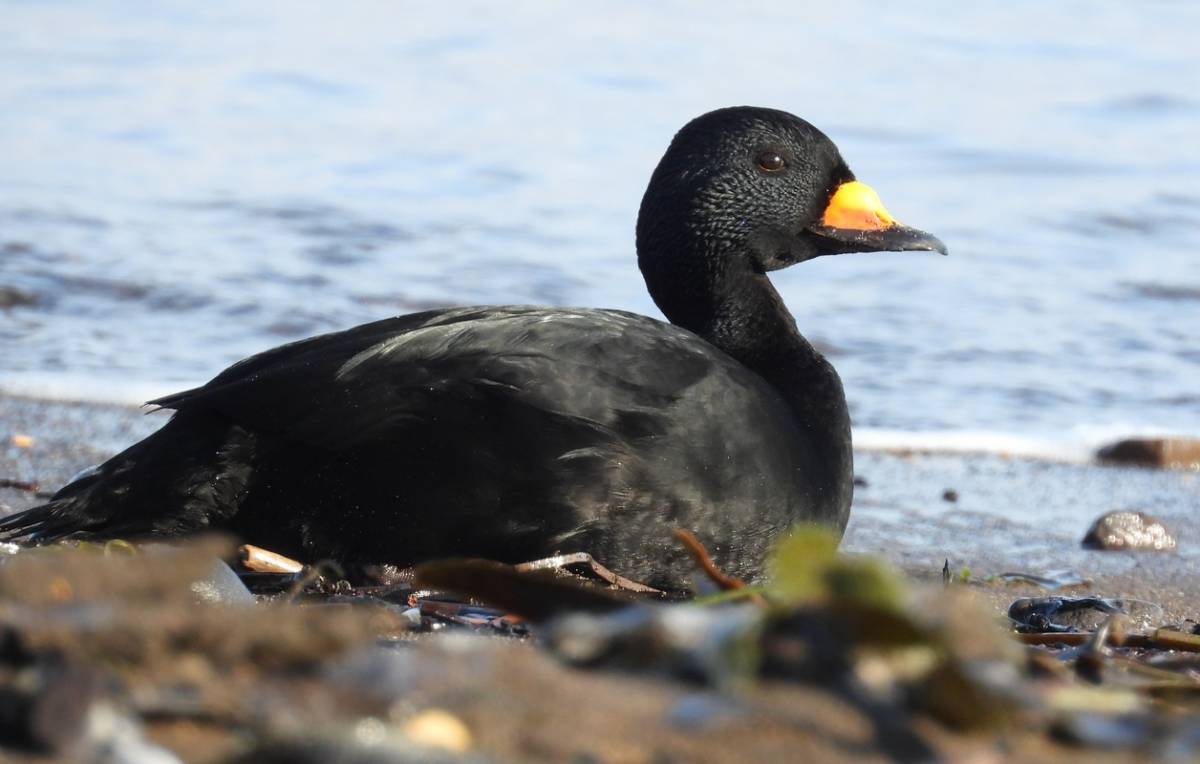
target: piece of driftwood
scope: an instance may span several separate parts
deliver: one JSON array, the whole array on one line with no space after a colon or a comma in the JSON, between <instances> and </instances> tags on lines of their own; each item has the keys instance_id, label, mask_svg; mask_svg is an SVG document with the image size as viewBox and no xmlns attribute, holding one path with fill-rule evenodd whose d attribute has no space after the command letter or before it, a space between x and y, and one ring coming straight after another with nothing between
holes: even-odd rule
<instances>
[{"instance_id":1,"label":"piece of driftwood","mask_svg":"<svg viewBox=\"0 0 1200 764\"><path fill-rule=\"evenodd\" d=\"M694 533L686 529L680 528L674 531L674 535L685 547L708 578L719 588L724 591L738 590L747 588L747 584L742 580L725 573L718 568L707 549ZM748 596L749 600L766 607L767 601L759 594L755 593Z\"/></svg>"},{"instance_id":2,"label":"piece of driftwood","mask_svg":"<svg viewBox=\"0 0 1200 764\"><path fill-rule=\"evenodd\" d=\"M550 569L561 569L573 565L586 565L593 574L617 588L629 591L643 593L662 593L660 590L617 574L594 559L589 553L583 552L564 554L514 565L515 570L522 573Z\"/></svg>"},{"instance_id":3,"label":"piece of driftwood","mask_svg":"<svg viewBox=\"0 0 1200 764\"><path fill-rule=\"evenodd\" d=\"M247 570L260 573L299 573L304 569L304 565L300 562L279 554L247 543L238 548L239 559L243 567Z\"/></svg>"},{"instance_id":4,"label":"piece of driftwood","mask_svg":"<svg viewBox=\"0 0 1200 764\"><path fill-rule=\"evenodd\" d=\"M1191 652L1200 652L1200 636L1171 629L1159 628L1149 634L1110 634L1107 643L1114 646L1145 648ZM1094 632L1047 632L1045 633L1019 633L1014 635L1018 641L1028 645L1054 645L1059 644L1075 646L1086 644L1094 638Z\"/></svg>"},{"instance_id":5,"label":"piece of driftwood","mask_svg":"<svg viewBox=\"0 0 1200 764\"><path fill-rule=\"evenodd\" d=\"M1200 652L1200 635L1164 628L1157 628L1150 637L1154 646L1165 649L1188 652Z\"/></svg>"}]
</instances>

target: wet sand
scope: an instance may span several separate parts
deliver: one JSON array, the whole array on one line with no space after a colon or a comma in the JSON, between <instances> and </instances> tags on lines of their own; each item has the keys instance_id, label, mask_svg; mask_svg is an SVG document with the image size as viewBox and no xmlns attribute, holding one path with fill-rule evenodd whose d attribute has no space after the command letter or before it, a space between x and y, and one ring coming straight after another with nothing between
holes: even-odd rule
<instances>
[{"instance_id":1,"label":"wet sand","mask_svg":"<svg viewBox=\"0 0 1200 764\"><path fill-rule=\"evenodd\" d=\"M1014 597L1038 590L1031 586L1005 585L988 579L1006 572L1042 574L1067 569L1092 580L1092 585L1076 591L1147 600L1162 605L1166 622L1200 619L1200 580L1194 575L1200 553L1200 474L1042 461L1000 455L858 451L855 471L866 484L857 487L854 511L842 546L846 552L882 556L918 580L939 580L945 560L956 574L968 567L971 579L1002 611ZM51 492L80 470L105 459L158 428L169 415L126 406L52 401L0 394L0 478L34 483ZM1095 516L1116 509L1141 509L1161 519L1180 541L1176 551L1167 553L1099 552L1081 549L1080 541ZM37 501L28 491L0 488L0 512L17 511ZM15 446L14 434L32 437L30 447ZM943 497L948 490L957 493L955 502Z\"/></svg>"}]
</instances>

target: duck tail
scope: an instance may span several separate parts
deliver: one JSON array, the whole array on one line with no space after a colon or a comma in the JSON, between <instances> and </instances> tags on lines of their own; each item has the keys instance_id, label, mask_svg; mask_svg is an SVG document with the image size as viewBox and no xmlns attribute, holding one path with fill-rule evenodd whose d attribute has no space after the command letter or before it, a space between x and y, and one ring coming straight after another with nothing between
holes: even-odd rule
<instances>
[{"instance_id":1,"label":"duck tail","mask_svg":"<svg viewBox=\"0 0 1200 764\"><path fill-rule=\"evenodd\" d=\"M177 414L163 428L100 465L79 475L55 494L48 502L0 519L0 540L35 545L70 539L101 539L176 536L217 526L237 512L251 470L250 461L254 448L254 437L220 418Z\"/></svg>"},{"instance_id":2,"label":"duck tail","mask_svg":"<svg viewBox=\"0 0 1200 764\"><path fill-rule=\"evenodd\" d=\"M98 490L103 482L102 475L103 467L89 469L59 491L46 503L0 518L0 541L19 542L37 545L72 538L85 538L93 536L111 520L115 512L97 512L97 507L104 505L96 502Z\"/></svg>"}]
</instances>

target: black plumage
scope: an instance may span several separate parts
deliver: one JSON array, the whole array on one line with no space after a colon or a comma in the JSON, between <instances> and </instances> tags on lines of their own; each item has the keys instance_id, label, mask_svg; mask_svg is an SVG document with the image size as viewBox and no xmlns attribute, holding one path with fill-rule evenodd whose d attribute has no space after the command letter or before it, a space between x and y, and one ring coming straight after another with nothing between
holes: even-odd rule
<instances>
[{"instance_id":1,"label":"black plumage","mask_svg":"<svg viewBox=\"0 0 1200 764\"><path fill-rule=\"evenodd\" d=\"M151 402L176 411L165 427L61 489L48 503L0 521L0 536L42 542L63 538L173 536L215 527L299 558L407 564L445 556L473 556L518 561L583 550L625 575L673 589L686 587L689 568L671 532L680 526L696 533L727 572L746 578L758 578L769 543L794 523L813 521L844 529L853 492L850 423L841 383L832 366L804 339L764 273L824 254L881 249L943 249L934 237L894 224L870 232L823 225L836 190L855 179L830 140L803 120L779 111L742 107L706 113L680 130L649 182L636 226L639 264L655 301L674 325L622 311L515 306L454 308L392 318L274 348L232 366L206 385Z\"/></svg>"}]
</instances>

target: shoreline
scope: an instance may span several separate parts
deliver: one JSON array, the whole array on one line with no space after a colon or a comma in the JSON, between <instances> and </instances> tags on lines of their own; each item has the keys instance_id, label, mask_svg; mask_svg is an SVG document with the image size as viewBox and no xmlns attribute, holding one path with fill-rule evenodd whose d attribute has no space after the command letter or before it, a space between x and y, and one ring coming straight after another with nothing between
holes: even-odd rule
<instances>
[{"instance_id":1,"label":"shoreline","mask_svg":"<svg viewBox=\"0 0 1200 764\"><path fill-rule=\"evenodd\" d=\"M1030 434L1010 431L973 429L913 430L859 426L853 426L855 451L927 456L948 455L981 456L1027 459L1054 463L1095 464L1095 453L1104 446L1130 438L1176 438L1200 440L1200 433L1158 426L1111 424L1086 424L1063 429L1052 434L1045 432ZM97 385L97 395L80 394L80 380L73 380L65 385L55 381L56 377L32 375L13 385L11 379L0 385L0 401L15 400L38 404L123 409L144 413L154 413L155 409L148 409L145 401L203 384L205 380L186 382L122 385L125 396L100 395L99 389L109 390L116 383Z\"/></svg>"}]
</instances>

